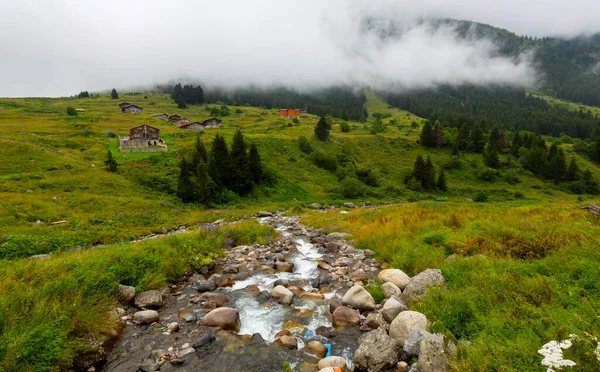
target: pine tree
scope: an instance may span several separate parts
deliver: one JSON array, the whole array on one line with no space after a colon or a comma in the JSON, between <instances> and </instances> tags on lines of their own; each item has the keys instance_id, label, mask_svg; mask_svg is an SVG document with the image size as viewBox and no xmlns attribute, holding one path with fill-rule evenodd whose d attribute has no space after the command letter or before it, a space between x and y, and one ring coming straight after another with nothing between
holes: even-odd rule
<instances>
[{"instance_id":1,"label":"pine tree","mask_svg":"<svg viewBox=\"0 0 600 372\"><path fill-rule=\"evenodd\" d=\"M514 136L511 145L511 152L513 156L517 156L519 150L522 146L523 145L521 137L518 131L517 131Z\"/></svg>"},{"instance_id":2,"label":"pine tree","mask_svg":"<svg viewBox=\"0 0 600 372\"><path fill-rule=\"evenodd\" d=\"M596 194L600 193L600 188L598 182L593 176L592 172L588 169L586 169L583 173L582 178L583 184L584 182L585 192L589 194Z\"/></svg>"},{"instance_id":3,"label":"pine tree","mask_svg":"<svg viewBox=\"0 0 600 372\"><path fill-rule=\"evenodd\" d=\"M430 157L428 155L427 159L424 164L423 169L423 175L421 181L422 185L425 190L433 190L435 186L435 170Z\"/></svg>"},{"instance_id":4,"label":"pine tree","mask_svg":"<svg viewBox=\"0 0 600 372\"><path fill-rule=\"evenodd\" d=\"M567 168L566 161L564 152L562 149L558 149L556 153L550 158L548 166L548 178L552 179L557 183L561 181L566 178Z\"/></svg>"},{"instance_id":5,"label":"pine tree","mask_svg":"<svg viewBox=\"0 0 600 372\"><path fill-rule=\"evenodd\" d=\"M443 135L442 127L439 121L437 121L435 125L434 131L435 145L436 149L441 149L443 146L445 142L444 133Z\"/></svg>"},{"instance_id":6,"label":"pine tree","mask_svg":"<svg viewBox=\"0 0 600 372\"><path fill-rule=\"evenodd\" d=\"M470 131L469 127L467 123L463 123L460 128L457 134L456 144L461 151L463 151L467 150L469 145L470 139Z\"/></svg>"},{"instance_id":7,"label":"pine tree","mask_svg":"<svg viewBox=\"0 0 600 372\"><path fill-rule=\"evenodd\" d=\"M194 200L203 204L207 206L211 204L215 196L216 186L214 182L211 178L208 173L208 167L206 162L200 157L199 162L194 170L194 175L190 179L194 196Z\"/></svg>"},{"instance_id":8,"label":"pine tree","mask_svg":"<svg viewBox=\"0 0 600 372\"><path fill-rule=\"evenodd\" d=\"M186 102L182 87L180 83L178 83L178 84L174 86L171 96L171 97L175 102L177 104L178 108L186 108Z\"/></svg>"},{"instance_id":9,"label":"pine tree","mask_svg":"<svg viewBox=\"0 0 600 372\"><path fill-rule=\"evenodd\" d=\"M244 195L251 191L252 185L248 155L242 133L239 129L234 136L230 154L231 163L230 176L230 181L228 185L228 188L240 195Z\"/></svg>"},{"instance_id":10,"label":"pine tree","mask_svg":"<svg viewBox=\"0 0 600 372\"><path fill-rule=\"evenodd\" d=\"M106 167L106 170L113 173L117 171L117 167L118 165L117 161L113 156L111 151L107 149L106 157L104 163Z\"/></svg>"},{"instance_id":11,"label":"pine tree","mask_svg":"<svg viewBox=\"0 0 600 372\"><path fill-rule=\"evenodd\" d=\"M485 146L485 142L483 130L476 124L473 129L471 133L470 142L470 146L469 146L471 151L477 153L482 153L484 150Z\"/></svg>"},{"instance_id":12,"label":"pine tree","mask_svg":"<svg viewBox=\"0 0 600 372\"><path fill-rule=\"evenodd\" d=\"M420 182L423 178L423 175L425 163L423 157L420 155L418 155L415 161L413 168L412 177L413 177Z\"/></svg>"},{"instance_id":13,"label":"pine tree","mask_svg":"<svg viewBox=\"0 0 600 372\"><path fill-rule=\"evenodd\" d=\"M257 146L253 143L251 146L249 153L249 164L251 177L254 183L257 184L261 182L263 177L263 172L262 163L258 151Z\"/></svg>"},{"instance_id":14,"label":"pine tree","mask_svg":"<svg viewBox=\"0 0 600 372\"><path fill-rule=\"evenodd\" d=\"M111 92L111 98L114 99L118 99L119 97L117 92L116 89L113 88Z\"/></svg>"},{"instance_id":15,"label":"pine tree","mask_svg":"<svg viewBox=\"0 0 600 372\"><path fill-rule=\"evenodd\" d=\"M323 115L319 120L314 130L315 135L322 141L327 141L331 128L330 124L329 124L327 119Z\"/></svg>"},{"instance_id":16,"label":"pine tree","mask_svg":"<svg viewBox=\"0 0 600 372\"><path fill-rule=\"evenodd\" d=\"M592 158L595 162L600 163L600 136L597 136L594 145L592 149L592 153L591 156Z\"/></svg>"},{"instance_id":17,"label":"pine tree","mask_svg":"<svg viewBox=\"0 0 600 372\"><path fill-rule=\"evenodd\" d=\"M488 144L488 146L484 155L484 160L487 167L491 168L496 169L500 168L500 162L498 153L496 149L492 144Z\"/></svg>"},{"instance_id":18,"label":"pine tree","mask_svg":"<svg viewBox=\"0 0 600 372\"><path fill-rule=\"evenodd\" d=\"M434 129L430 121L426 121L423 127L421 132L420 137L421 144L427 147L434 147L436 144L436 137Z\"/></svg>"},{"instance_id":19,"label":"pine tree","mask_svg":"<svg viewBox=\"0 0 600 372\"><path fill-rule=\"evenodd\" d=\"M213 181L214 181L218 188L222 188L229 184L230 160L229 151L224 138L217 133L212 143L209 158L209 174Z\"/></svg>"},{"instance_id":20,"label":"pine tree","mask_svg":"<svg viewBox=\"0 0 600 372\"><path fill-rule=\"evenodd\" d=\"M190 181L192 174L190 167L190 165L184 156L183 156L179 165L180 170L178 178L177 189L177 196L184 202L190 202L194 201L194 189L192 184Z\"/></svg>"},{"instance_id":21,"label":"pine tree","mask_svg":"<svg viewBox=\"0 0 600 372\"><path fill-rule=\"evenodd\" d=\"M504 132L503 131L501 132L499 128L495 126L490 133L490 136L488 142L488 147L490 146L494 148L497 152L501 152L502 150L505 146Z\"/></svg>"},{"instance_id":22,"label":"pine tree","mask_svg":"<svg viewBox=\"0 0 600 372\"><path fill-rule=\"evenodd\" d=\"M208 163L208 154L206 149L203 143L200 138L200 136L197 136L196 142L194 147L194 151L192 157L191 165L192 169L196 169L201 160L205 162L206 163Z\"/></svg>"},{"instance_id":23,"label":"pine tree","mask_svg":"<svg viewBox=\"0 0 600 372\"><path fill-rule=\"evenodd\" d=\"M447 191L447 186L445 174L443 167L440 171L436 184L436 187L441 191Z\"/></svg>"}]
</instances>

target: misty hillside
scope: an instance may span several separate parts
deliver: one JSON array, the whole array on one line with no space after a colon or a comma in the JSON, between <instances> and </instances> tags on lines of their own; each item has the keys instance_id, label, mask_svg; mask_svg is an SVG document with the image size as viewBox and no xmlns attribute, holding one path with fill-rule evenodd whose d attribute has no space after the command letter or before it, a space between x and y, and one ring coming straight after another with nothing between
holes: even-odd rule
<instances>
[{"instance_id":1,"label":"misty hillside","mask_svg":"<svg viewBox=\"0 0 600 372\"><path fill-rule=\"evenodd\" d=\"M539 76L539 85L546 93L569 100L595 106L600 105L600 33L592 36L582 36L571 39L564 39L547 37L541 38L534 38L526 36L519 36L507 30L480 23L461 20L441 19L433 20L425 20L421 19L416 25L423 25L433 31L446 27L454 31L458 37L467 40L489 40L495 44L499 56L510 57L517 59L525 57L532 52L534 65L538 70ZM405 32L416 26L412 24L407 25L395 20L385 20L366 17L362 22L362 30L366 33L373 33L383 40L401 38Z\"/></svg>"}]
</instances>

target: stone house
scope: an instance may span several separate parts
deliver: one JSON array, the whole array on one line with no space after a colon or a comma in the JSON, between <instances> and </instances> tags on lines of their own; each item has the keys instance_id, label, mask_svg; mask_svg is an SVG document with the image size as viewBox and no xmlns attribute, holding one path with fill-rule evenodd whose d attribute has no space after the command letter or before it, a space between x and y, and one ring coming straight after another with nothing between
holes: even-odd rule
<instances>
[{"instance_id":1,"label":"stone house","mask_svg":"<svg viewBox=\"0 0 600 372\"><path fill-rule=\"evenodd\" d=\"M155 114L150 116L153 118L165 120L168 120L168 115L166 113L162 113L160 114Z\"/></svg>"},{"instance_id":2,"label":"stone house","mask_svg":"<svg viewBox=\"0 0 600 372\"><path fill-rule=\"evenodd\" d=\"M167 146L163 139L159 137L159 129L145 124L141 125L130 129L130 135L127 137L120 137L120 152L167 152Z\"/></svg>"},{"instance_id":3,"label":"stone house","mask_svg":"<svg viewBox=\"0 0 600 372\"><path fill-rule=\"evenodd\" d=\"M138 106L133 104L131 104L121 107L121 111L124 113L141 113L143 109L142 108Z\"/></svg>"}]
</instances>

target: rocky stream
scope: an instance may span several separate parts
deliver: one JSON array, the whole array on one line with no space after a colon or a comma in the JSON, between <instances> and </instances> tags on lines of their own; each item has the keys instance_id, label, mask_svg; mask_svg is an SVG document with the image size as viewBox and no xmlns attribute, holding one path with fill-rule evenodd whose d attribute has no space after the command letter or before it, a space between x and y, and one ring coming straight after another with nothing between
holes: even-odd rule
<instances>
[{"instance_id":1,"label":"rocky stream","mask_svg":"<svg viewBox=\"0 0 600 372\"><path fill-rule=\"evenodd\" d=\"M344 233L327 233L299 224L299 218L261 212L258 218L260 222L273 225L280 234L279 240L268 245L237 246L228 250L226 256L181 279L178 283L166 288L136 294L133 287L119 286L119 300L127 309L116 309L124 328L102 364L90 367L89 371L195 371L218 372L308 371L315 372L370 371L447 371L454 347L440 335L428 333L426 315L409 310L411 301L422 296L429 285L445 285L440 270L427 270L411 278L398 269L382 269L370 250L357 250L351 244L351 236ZM377 278L381 281L385 299L382 304L377 304L364 286ZM219 228L219 223L204 228Z\"/></svg>"}]
</instances>

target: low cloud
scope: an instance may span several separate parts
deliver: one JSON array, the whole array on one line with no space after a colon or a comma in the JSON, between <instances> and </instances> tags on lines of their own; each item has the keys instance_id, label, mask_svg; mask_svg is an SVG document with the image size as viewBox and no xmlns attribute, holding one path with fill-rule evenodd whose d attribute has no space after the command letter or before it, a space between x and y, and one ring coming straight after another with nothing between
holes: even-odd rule
<instances>
[{"instance_id":1,"label":"low cloud","mask_svg":"<svg viewBox=\"0 0 600 372\"><path fill-rule=\"evenodd\" d=\"M428 15L426 10L411 8L405 3L382 2L375 6L360 0L339 2L315 1L226 1L201 5L191 1L148 2L139 0L125 3L114 0L87 2L65 0L44 2L6 2L0 5L0 13L8 15L0 26L0 46L4 52L0 64L0 96L51 96L75 94L81 90L91 91L149 85L176 79L190 79L212 85L233 86L252 84L260 86L283 85L299 88L314 88L337 84L353 84L381 89L418 88L446 84L509 84L530 85L536 82L537 76L529 55L499 57L497 45L488 39L460 38L451 26L434 27L422 17ZM394 35L381 35L390 21L401 21ZM366 18L377 21L376 28L364 28Z\"/></svg>"}]
</instances>

